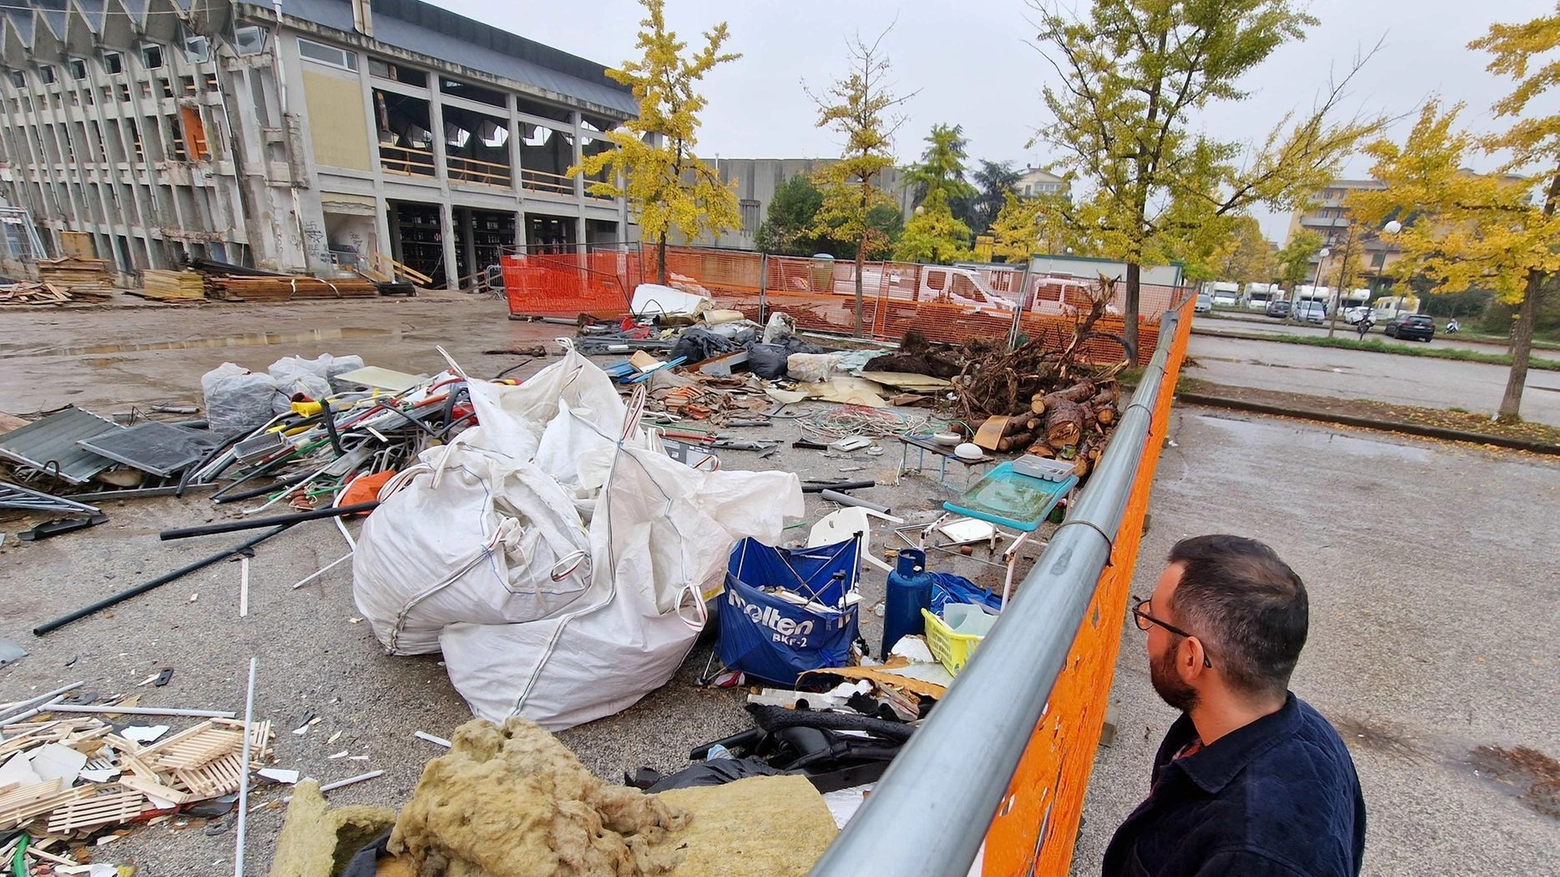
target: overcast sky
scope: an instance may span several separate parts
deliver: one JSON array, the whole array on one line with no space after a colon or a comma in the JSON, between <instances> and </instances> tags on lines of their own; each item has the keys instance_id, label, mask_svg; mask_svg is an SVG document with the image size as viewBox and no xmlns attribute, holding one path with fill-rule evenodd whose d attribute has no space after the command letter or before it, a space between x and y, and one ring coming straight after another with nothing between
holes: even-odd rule
<instances>
[{"instance_id":1,"label":"overcast sky","mask_svg":"<svg viewBox=\"0 0 1560 877\"><path fill-rule=\"evenodd\" d=\"M721 19L730 23L730 48L744 57L714 70L705 83L709 102L700 139L701 155L733 157L826 157L839 154L839 141L831 131L815 128L816 110L801 84L820 90L847 71L846 38L858 32L869 41L894 22L884 45L893 64L900 94L917 93L902 109L906 118L895 147L900 162L916 159L932 123L962 124L973 159L1011 160L1017 164L1047 165L1054 156L1024 145L1047 119L1039 89L1055 72L1031 44L1033 11L1021 0L968 0L932 3L927 0L668 0L668 23L693 46L702 42L698 34ZM1246 79L1249 100L1213 107L1203 116L1207 129L1224 139L1259 139L1288 109L1310 107L1332 71L1346 71L1355 55L1385 41L1351 87L1352 109L1410 115L1431 93L1468 104L1465 120L1477 127L1509 85L1484 71L1487 56L1464 48L1494 22L1522 21L1555 12L1554 2L1528 0L1314 0L1309 9L1322 21L1304 41L1282 47ZM549 0L433 0L447 8L612 67L632 55L642 8L633 0L564 3ZM1264 216L1264 231L1282 243L1288 217ZM1368 164L1356 159L1344 171L1351 176L1368 176ZM1400 137L1410 120L1400 123L1393 133Z\"/></svg>"}]
</instances>

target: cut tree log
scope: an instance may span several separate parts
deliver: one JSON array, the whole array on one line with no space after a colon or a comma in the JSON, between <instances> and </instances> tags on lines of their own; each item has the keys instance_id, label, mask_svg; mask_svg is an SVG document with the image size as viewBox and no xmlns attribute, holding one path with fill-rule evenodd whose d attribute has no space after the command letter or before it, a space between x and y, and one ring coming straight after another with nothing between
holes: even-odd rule
<instances>
[{"instance_id":1,"label":"cut tree log","mask_svg":"<svg viewBox=\"0 0 1560 877\"><path fill-rule=\"evenodd\" d=\"M999 441L997 450L1001 452L1009 452L1029 447L1035 440L1034 434L1025 432L1005 437Z\"/></svg>"},{"instance_id":2,"label":"cut tree log","mask_svg":"<svg viewBox=\"0 0 1560 877\"><path fill-rule=\"evenodd\" d=\"M1060 450L1069 445L1075 445L1082 439L1085 423L1085 414L1082 406L1075 402L1059 399L1053 404L1048 404L1045 434L1046 441L1054 450Z\"/></svg>"},{"instance_id":3,"label":"cut tree log","mask_svg":"<svg viewBox=\"0 0 1560 877\"><path fill-rule=\"evenodd\" d=\"M1050 459L1054 459L1055 453L1043 439L1038 439L1029 448L1026 453L1035 456Z\"/></svg>"},{"instance_id":4,"label":"cut tree log","mask_svg":"<svg viewBox=\"0 0 1560 877\"><path fill-rule=\"evenodd\" d=\"M1096 419L1102 427L1111 425L1116 418L1116 412L1114 408L1110 407L1103 407L1095 412Z\"/></svg>"}]
</instances>

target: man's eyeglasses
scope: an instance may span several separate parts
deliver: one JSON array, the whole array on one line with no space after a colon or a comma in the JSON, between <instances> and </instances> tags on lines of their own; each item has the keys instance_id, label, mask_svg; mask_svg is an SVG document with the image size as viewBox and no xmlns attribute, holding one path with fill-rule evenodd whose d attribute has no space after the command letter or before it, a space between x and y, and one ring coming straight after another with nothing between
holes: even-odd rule
<instances>
[{"instance_id":1,"label":"man's eyeglasses","mask_svg":"<svg viewBox=\"0 0 1560 877\"><path fill-rule=\"evenodd\" d=\"M1176 635L1187 639L1194 635L1179 628L1162 621L1149 614L1151 606L1151 598L1138 601L1132 611L1136 625L1143 631L1149 630L1151 625L1157 625ZM1212 665L1204 648L1204 666L1211 669Z\"/></svg>"}]
</instances>

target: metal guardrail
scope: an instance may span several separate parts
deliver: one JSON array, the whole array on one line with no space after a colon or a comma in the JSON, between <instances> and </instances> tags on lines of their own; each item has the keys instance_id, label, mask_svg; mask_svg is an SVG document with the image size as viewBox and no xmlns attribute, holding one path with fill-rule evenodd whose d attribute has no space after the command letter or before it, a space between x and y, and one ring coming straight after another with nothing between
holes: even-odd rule
<instances>
[{"instance_id":1,"label":"metal guardrail","mask_svg":"<svg viewBox=\"0 0 1560 877\"><path fill-rule=\"evenodd\" d=\"M1162 316L1159 344L1094 474L996 626L926 721L892 763L867 800L810 873L815 877L857 877L862 873L936 877L967 874L1045 708L1111 552L1150 433L1154 412L1181 314L1169 310Z\"/></svg>"}]
</instances>

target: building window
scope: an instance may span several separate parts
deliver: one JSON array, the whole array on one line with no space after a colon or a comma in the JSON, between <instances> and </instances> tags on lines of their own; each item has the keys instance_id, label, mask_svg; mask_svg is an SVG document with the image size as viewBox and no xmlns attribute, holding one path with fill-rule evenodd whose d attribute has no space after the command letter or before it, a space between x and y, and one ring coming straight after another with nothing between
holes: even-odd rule
<instances>
[{"instance_id":1,"label":"building window","mask_svg":"<svg viewBox=\"0 0 1560 877\"><path fill-rule=\"evenodd\" d=\"M56 82L56 75L54 67L50 65L40 65L39 70L39 76L42 82L46 84L51 84Z\"/></svg>"},{"instance_id":2,"label":"building window","mask_svg":"<svg viewBox=\"0 0 1560 877\"><path fill-rule=\"evenodd\" d=\"M1386 258L1385 254L1380 253L1373 255L1372 262L1372 268L1378 271L1384 267L1385 259Z\"/></svg>"},{"instance_id":3,"label":"building window","mask_svg":"<svg viewBox=\"0 0 1560 877\"><path fill-rule=\"evenodd\" d=\"M235 40L235 52L239 57L259 55L265 49L266 30L257 26L237 27L234 32Z\"/></svg>"},{"instance_id":4,"label":"building window","mask_svg":"<svg viewBox=\"0 0 1560 877\"><path fill-rule=\"evenodd\" d=\"M572 113L567 109L520 97L516 99L517 108L518 112L553 120L565 122L572 122Z\"/></svg>"},{"instance_id":5,"label":"building window","mask_svg":"<svg viewBox=\"0 0 1560 877\"><path fill-rule=\"evenodd\" d=\"M419 88L427 88L427 74L417 69L383 60L374 58L368 58L368 68L371 76L397 82L402 84Z\"/></svg>"},{"instance_id":6,"label":"building window","mask_svg":"<svg viewBox=\"0 0 1560 877\"><path fill-rule=\"evenodd\" d=\"M163 61L162 50L160 46L149 44L143 44L140 49L143 66L146 69L160 69L163 65Z\"/></svg>"},{"instance_id":7,"label":"building window","mask_svg":"<svg viewBox=\"0 0 1560 877\"><path fill-rule=\"evenodd\" d=\"M299 56L315 62L355 72L358 68L358 61L356 55L335 47L300 38L297 40Z\"/></svg>"},{"instance_id":8,"label":"building window","mask_svg":"<svg viewBox=\"0 0 1560 877\"><path fill-rule=\"evenodd\" d=\"M188 62L197 64L208 62L210 58L210 47L209 40L204 36L196 35L185 39L185 52Z\"/></svg>"},{"instance_id":9,"label":"building window","mask_svg":"<svg viewBox=\"0 0 1560 877\"><path fill-rule=\"evenodd\" d=\"M441 78L439 84L440 91L449 96L461 98L501 108L508 107L505 95L496 91L449 79Z\"/></svg>"},{"instance_id":10,"label":"building window","mask_svg":"<svg viewBox=\"0 0 1560 877\"><path fill-rule=\"evenodd\" d=\"M11 81L14 87L18 89L27 89L26 77L24 73L20 71L11 71L10 76Z\"/></svg>"},{"instance_id":11,"label":"building window","mask_svg":"<svg viewBox=\"0 0 1560 877\"><path fill-rule=\"evenodd\" d=\"M101 57L101 62L105 71L110 74L118 74L123 72L123 62L121 54L117 52L106 52Z\"/></svg>"},{"instance_id":12,"label":"building window","mask_svg":"<svg viewBox=\"0 0 1560 877\"><path fill-rule=\"evenodd\" d=\"M760 209L761 205L759 201L745 199L738 202L743 233L747 236L755 236L760 224Z\"/></svg>"},{"instance_id":13,"label":"building window","mask_svg":"<svg viewBox=\"0 0 1560 877\"><path fill-rule=\"evenodd\" d=\"M85 61L81 59L69 59L67 62L67 67L72 78L76 80L83 80L87 78L87 66Z\"/></svg>"}]
</instances>

